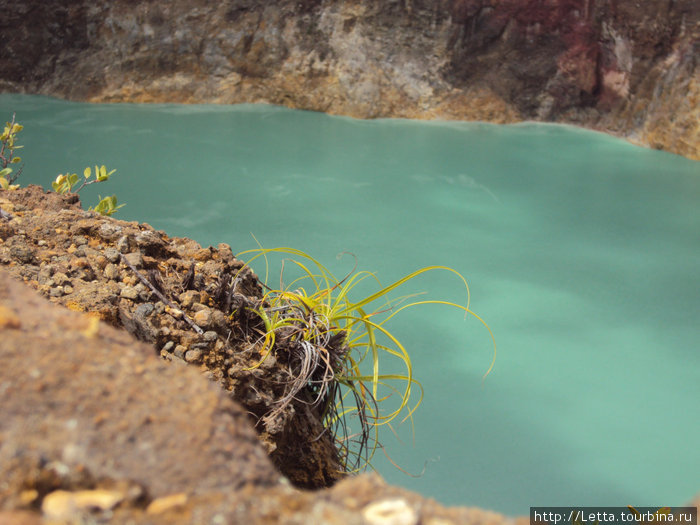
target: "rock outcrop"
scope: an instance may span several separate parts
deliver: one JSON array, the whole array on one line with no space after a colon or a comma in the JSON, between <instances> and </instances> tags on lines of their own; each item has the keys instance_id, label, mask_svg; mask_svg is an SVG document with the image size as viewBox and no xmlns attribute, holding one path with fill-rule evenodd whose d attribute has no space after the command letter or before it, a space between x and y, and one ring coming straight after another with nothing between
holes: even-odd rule
<instances>
[{"instance_id":1,"label":"rock outcrop","mask_svg":"<svg viewBox=\"0 0 700 525\"><path fill-rule=\"evenodd\" d=\"M365 118L380 117L440 118L510 122L527 119L571 123L607 131L646 145L700 159L700 82L698 70L700 51L700 8L695 0L394 0L385 2L325 0L284 0L273 3L250 0L228 0L214 3L197 0L134 2L130 0L58 1L30 1L5 5L0 22L4 46L0 47L0 90L48 94L78 100L156 102L264 102Z\"/></svg>"},{"instance_id":2,"label":"rock outcrop","mask_svg":"<svg viewBox=\"0 0 700 525\"><path fill-rule=\"evenodd\" d=\"M277 404L289 379L285 363L256 367L261 359L255 314L250 318L243 304L252 306L262 295L256 275L233 255L229 246L221 244L216 248L203 248L191 239L171 238L146 224L121 221L82 210L76 194L45 193L38 185L12 191L0 191L0 207L11 219L0 219L0 265L54 302L62 304L72 310L86 312L114 326L123 328L137 338L152 345L151 353L174 363L194 365L244 406L273 462L297 487L312 488L327 487L341 477L342 468L332 436L324 430L319 413L305 403L295 403L280 409Z\"/></svg>"},{"instance_id":3,"label":"rock outcrop","mask_svg":"<svg viewBox=\"0 0 700 525\"><path fill-rule=\"evenodd\" d=\"M138 268L174 264L195 252L200 285L215 271L237 263L226 247L203 249L187 239L172 239L144 224L122 222L80 210L76 198L47 193L35 186L10 192L0 190L0 207L5 213L0 219L0 519L1 524L78 523L191 524L264 523L364 525L385 524L527 524L527 518L516 520L478 509L444 507L409 491L387 485L376 475L348 476L330 488L314 491L295 489L277 467L297 477L297 485L319 485L336 458L320 447L303 447L303 443L322 441L307 414L300 411L289 417L305 430L290 440L280 440L258 423L259 402L249 402L267 394L263 382L231 385L218 376L212 356L226 353L215 330L187 339L185 323L169 321L156 303L143 309L151 293L130 281L128 265L109 261L121 248L129 259L141 259ZM163 332L180 343L163 350L158 342ZM151 332L154 342L137 341L127 330L143 339ZM280 458L295 454L295 469ZM167 273L174 273L174 267L164 274L163 290L170 290ZM101 294L89 288L96 284L105 291ZM198 350L197 359L186 358L191 351ZM233 377L245 377L244 371L234 370ZM270 379L275 370L264 370ZM173 347L183 346L181 355Z\"/></svg>"}]
</instances>

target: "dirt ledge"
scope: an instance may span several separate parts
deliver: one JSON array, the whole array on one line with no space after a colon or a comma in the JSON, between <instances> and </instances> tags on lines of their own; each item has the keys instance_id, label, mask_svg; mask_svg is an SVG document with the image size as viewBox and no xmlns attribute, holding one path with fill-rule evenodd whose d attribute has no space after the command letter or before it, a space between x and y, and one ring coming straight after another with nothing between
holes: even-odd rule
<instances>
[{"instance_id":1,"label":"dirt ledge","mask_svg":"<svg viewBox=\"0 0 700 525\"><path fill-rule=\"evenodd\" d=\"M7 270L0 270L0 347L3 363L0 373L0 524L41 524L124 523L143 524L201 523L378 524L515 523L499 514L470 508L448 509L408 491L387 485L376 475L353 476L329 489L313 492L294 489L275 469L258 440L244 409L192 367L170 365L154 355L153 348L91 316L53 305L13 278Z\"/></svg>"},{"instance_id":2,"label":"dirt ledge","mask_svg":"<svg viewBox=\"0 0 700 525\"><path fill-rule=\"evenodd\" d=\"M62 196L34 185L17 190L0 193L0 208L11 215L10 220L0 220L0 265L53 302L96 317L114 326L123 328L138 339L152 345L150 353L174 364L189 364L217 383L235 400L242 404L275 465L299 488L317 488L329 486L342 477L342 470L331 435L324 433L317 413L303 404L291 405L274 418L265 417L281 397L286 377L282 365L249 369L262 358L246 324L256 321L245 317L237 303L254 301L261 295L261 288L255 275L234 257L229 246L221 244L216 248L204 248L190 239L172 238L146 224L121 221L82 210L76 195ZM161 291L160 298L148 285L149 281Z\"/></svg>"}]
</instances>

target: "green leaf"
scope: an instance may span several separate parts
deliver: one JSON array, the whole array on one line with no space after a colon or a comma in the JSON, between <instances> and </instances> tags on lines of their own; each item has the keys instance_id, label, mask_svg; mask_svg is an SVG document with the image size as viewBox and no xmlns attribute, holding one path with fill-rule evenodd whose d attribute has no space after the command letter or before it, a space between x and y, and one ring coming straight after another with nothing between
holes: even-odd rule
<instances>
[{"instance_id":1,"label":"green leaf","mask_svg":"<svg viewBox=\"0 0 700 525\"><path fill-rule=\"evenodd\" d=\"M11 162L11 163L16 164L21 162L21 157L14 157Z\"/></svg>"},{"instance_id":2,"label":"green leaf","mask_svg":"<svg viewBox=\"0 0 700 525\"><path fill-rule=\"evenodd\" d=\"M0 171L0 177L3 177L10 174L14 170L11 170L13 169L8 167L1 170Z\"/></svg>"},{"instance_id":3,"label":"green leaf","mask_svg":"<svg viewBox=\"0 0 700 525\"><path fill-rule=\"evenodd\" d=\"M95 206L94 211L102 215L110 216L114 213L120 208L124 206L124 204L117 206L117 199L115 195L107 197L103 198L99 197L100 199L99 203Z\"/></svg>"},{"instance_id":4,"label":"green leaf","mask_svg":"<svg viewBox=\"0 0 700 525\"><path fill-rule=\"evenodd\" d=\"M91 175L91 169L90 167L86 167L83 174L84 174L85 179L88 179Z\"/></svg>"},{"instance_id":5,"label":"green leaf","mask_svg":"<svg viewBox=\"0 0 700 525\"><path fill-rule=\"evenodd\" d=\"M70 188L78 182L78 175L74 173L75 174L70 174L68 178L69 184Z\"/></svg>"},{"instance_id":6,"label":"green leaf","mask_svg":"<svg viewBox=\"0 0 700 525\"><path fill-rule=\"evenodd\" d=\"M109 176L112 173L107 173L106 167L107 166L103 165L96 171L97 175L97 180L100 181L104 181L108 180Z\"/></svg>"},{"instance_id":7,"label":"green leaf","mask_svg":"<svg viewBox=\"0 0 700 525\"><path fill-rule=\"evenodd\" d=\"M9 185L9 183L4 177L0 177L0 187L5 190L8 189Z\"/></svg>"},{"instance_id":8,"label":"green leaf","mask_svg":"<svg viewBox=\"0 0 700 525\"><path fill-rule=\"evenodd\" d=\"M70 190L70 186L69 177L63 174L59 174L54 182L52 182L52 187L56 192L60 194L64 194Z\"/></svg>"}]
</instances>

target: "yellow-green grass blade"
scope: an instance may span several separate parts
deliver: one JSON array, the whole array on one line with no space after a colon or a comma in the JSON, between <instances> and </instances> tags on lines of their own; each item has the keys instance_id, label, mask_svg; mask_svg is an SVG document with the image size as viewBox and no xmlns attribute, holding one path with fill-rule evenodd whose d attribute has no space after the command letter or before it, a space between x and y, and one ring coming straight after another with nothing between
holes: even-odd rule
<instances>
[{"instance_id":1,"label":"yellow-green grass blade","mask_svg":"<svg viewBox=\"0 0 700 525\"><path fill-rule=\"evenodd\" d=\"M392 284L367 297L360 302L352 304L352 309L359 309L376 300L384 296L405 283L426 272L434 270L444 270L452 273L458 276L463 283L467 293L467 303L466 308L469 309L470 299L470 291L466 279L458 272L452 268L441 266L429 266L415 271L408 275L396 281ZM347 312L340 312L341 314Z\"/></svg>"},{"instance_id":2,"label":"yellow-green grass blade","mask_svg":"<svg viewBox=\"0 0 700 525\"><path fill-rule=\"evenodd\" d=\"M490 373L492 371L495 364L497 353L497 346L493 332L487 323L477 314L468 308L458 304L446 301L436 300L425 300L415 302L402 306L379 323L381 325L387 322L394 316L404 309L415 306L427 304L439 304L449 306L463 310L465 312L465 316L470 315L477 319L487 330L492 340L494 350L493 353L493 357L489 367L483 376L482 380L486 378Z\"/></svg>"}]
</instances>

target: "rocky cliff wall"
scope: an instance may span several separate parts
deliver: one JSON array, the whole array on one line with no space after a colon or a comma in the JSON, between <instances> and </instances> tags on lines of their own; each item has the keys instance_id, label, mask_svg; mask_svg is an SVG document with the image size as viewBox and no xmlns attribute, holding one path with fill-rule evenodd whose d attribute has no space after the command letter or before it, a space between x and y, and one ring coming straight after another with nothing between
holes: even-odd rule
<instances>
[{"instance_id":1,"label":"rocky cliff wall","mask_svg":"<svg viewBox=\"0 0 700 525\"><path fill-rule=\"evenodd\" d=\"M83 1L53 0L6 4L0 22L3 44L0 48L0 90L39 93L89 101L186 102L264 102L366 118L391 117L467 119L507 122L529 119L571 123L608 131L639 143L700 159L700 75L697 70L700 47L700 7L696 0L368 0L284 0L272 3L253 0Z\"/></svg>"}]
</instances>

